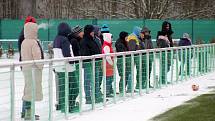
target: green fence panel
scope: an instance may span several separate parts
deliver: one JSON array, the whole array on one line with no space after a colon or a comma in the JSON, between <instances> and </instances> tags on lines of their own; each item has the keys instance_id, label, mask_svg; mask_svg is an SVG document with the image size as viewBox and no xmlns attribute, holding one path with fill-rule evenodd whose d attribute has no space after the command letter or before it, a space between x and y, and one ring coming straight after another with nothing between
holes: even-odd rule
<instances>
[{"instance_id":1,"label":"green fence panel","mask_svg":"<svg viewBox=\"0 0 215 121\"><path fill-rule=\"evenodd\" d=\"M142 28L143 24L144 26L144 21L141 19L134 19L128 20L124 19L118 20L120 19L113 19L111 20L98 20L97 23L99 26L103 26L101 25L106 24L109 26L110 30L110 31L113 35L113 41L115 41L119 38L119 34L121 31L125 31L129 33L132 33L132 31L134 27L134 26L138 26Z\"/></svg>"},{"instance_id":2,"label":"green fence panel","mask_svg":"<svg viewBox=\"0 0 215 121\"><path fill-rule=\"evenodd\" d=\"M88 24L92 24L92 20L88 19L89 20L72 20L64 19L66 20L60 19L62 20L58 19L59 20L55 19L50 19L49 22L49 27L50 25L49 30L49 35L48 33L49 37L49 41L53 41L55 37L57 34L57 29L58 25L62 22L66 22L67 23L72 27L77 26L75 25L79 25L83 27Z\"/></svg>"},{"instance_id":3,"label":"green fence panel","mask_svg":"<svg viewBox=\"0 0 215 121\"><path fill-rule=\"evenodd\" d=\"M195 40L202 40L206 43L209 43L214 37L215 39L215 20L194 20L193 23L194 39Z\"/></svg>"}]
</instances>

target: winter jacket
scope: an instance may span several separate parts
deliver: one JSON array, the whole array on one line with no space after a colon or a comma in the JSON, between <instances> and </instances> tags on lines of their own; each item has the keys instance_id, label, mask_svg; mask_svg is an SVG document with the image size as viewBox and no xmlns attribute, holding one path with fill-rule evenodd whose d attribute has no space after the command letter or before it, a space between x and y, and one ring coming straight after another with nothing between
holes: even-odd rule
<instances>
[{"instance_id":1,"label":"winter jacket","mask_svg":"<svg viewBox=\"0 0 215 121\"><path fill-rule=\"evenodd\" d=\"M142 41L144 42L144 49L153 49L153 44L151 38L151 36L149 35L145 35L144 33L144 37ZM150 33L151 31L146 27L142 27L144 28L140 31L143 33L147 32Z\"/></svg>"},{"instance_id":2,"label":"winter jacket","mask_svg":"<svg viewBox=\"0 0 215 121\"><path fill-rule=\"evenodd\" d=\"M90 35L90 34L93 30L94 29L92 25L87 25L87 27L85 27L83 41L81 43L81 55L84 56L89 56L99 54L101 54L101 51L99 46L94 39L95 38Z\"/></svg>"},{"instance_id":3,"label":"winter jacket","mask_svg":"<svg viewBox=\"0 0 215 121\"><path fill-rule=\"evenodd\" d=\"M38 60L42 59L41 50L38 44L38 25L35 23L30 23L32 22L25 24L24 29L24 39L21 45L21 55L22 61ZM43 64L36 64L35 67L35 71L32 71L32 67L29 65L24 65L23 64L22 69L24 76L25 80L25 84L24 91L23 100L27 101L31 101L32 97L32 88L33 90L32 83L32 78L34 74L35 80L35 99L36 101L40 101L43 99L42 88L42 74Z\"/></svg>"},{"instance_id":4,"label":"winter jacket","mask_svg":"<svg viewBox=\"0 0 215 121\"><path fill-rule=\"evenodd\" d=\"M74 56L80 56L81 55L80 51L81 47L80 49L80 43L82 39L73 33L72 32L69 36L69 40L72 46L72 51L73 49Z\"/></svg>"},{"instance_id":5,"label":"winter jacket","mask_svg":"<svg viewBox=\"0 0 215 121\"><path fill-rule=\"evenodd\" d=\"M173 44L172 35L174 32L172 30L171 23L170 23L166 21L164 21L162 25L162 31L159 31L158 34L157 39L159 35L160 37L159 33L160 35L161 33L167 35L168 39L170 43L169 46L172 47L173 47ZM165 27L168 25L166 24L169 24L169 31L168 29L167 31Z\"/></svg>"},{"instance_id":6,"label":"winter jacket","mask_svg":"<svg viewBox=\"0 0 215 121\"><path fill-rule=\"evenodd\" d=\"M143 49L142 43L141 42L139 38L140 30L140 28L139 27L135 27L132 34L129 35L127 40L128 44L128 47L129 51L134 51L138 50Z\"/></svg>"},{"instance_id":7,"label":"winter jacket","mask_svg":"<svg viewBox=\"0 0 215 121\"><path fill-rule=\"evenodd\" d=\"M178 46L188 46L192 44L191 40L187 38L181 38L178 44Z\"/></svg>"},{"instance_id":8,"label":"winter jacket","mask_svg":"<svg viewBox=\"0 0 215 121\"><path fill-rule=\"evenodd\" d=\"M162 32L158 32L157 43L157 47L160 48L165 48L170 47L170 42L166 34L167 33Z\"/></svg>"},{"instance_id":9,"label":"winter jacket","mask_svg":"<svg viewBox=\"0 0 215 121\"><path fill-rule=\"evenodd\" d=\"M112 42L111 37L112 35L108 33L105 33L104 36L104 43L102 47L102 54L114 53L112 46ZM108 77L113 76L113 58L109 56L107 56L106 59L106 76Z\"/></svg>"},{"instance_id":10,"label":"winter jacket","mask_svg":"<svg viewBox=\"0 0 215 121\"><path fill-rule=\"evenodd\" d=\"M74 55L73 51L72 46L68 38L68 34L72 33L71 32L71 29L68 24L64 23L60 23L62 24L59 24L58 29L58 35L56 36L53 44L54 58L59 58L57 59L61 58L70 57L74 57ZM67 68L68 72L71 72L75 71L75 65L73 63L75 62L64 63L66 62L55 62L56 68L55 66L55 71L58 72L65 72Z\"/></svg>"},{"instance_id":11,"label":"winter jacket","mask_svg":"<svg viewBox=\"0 0 215 121\"><path fill-rule=\"evenodd\" d=\"M127 42L125 39L128 35L128 33L126 32L121 32L119 36L119 38L116 42L115 45L117 53L118 52L123 52L128 51Z\"/></svg>"},{"instance_id":12,"label":"winter jacket","mask_svg":"<svg viewBox=\"0 0 215 121\"><path fill-rule=\"evenodd\" d=\"M21 54L21 45L24 39L24 29L22 29L22 30L19 37L18 42L18 49L20 54L19 61L22 61ZM40 45L39 41L37 41L40 48L41 52L42 59L44 59L44 55L41 44Z\"/></svg>"},{"instance_id":13,"label":"winter jacket","mask_svg":"<svg viewBox=\"0 0 215 121\"><path fill-rule=\"evenodd\" d=\"M192 45L192 43L190 39L186 38L181 38L178 44L178 46L188 46ZM187 56L188 59L190 55L191 57L191 59L193 55L191 52L191 56L188 51ZM185 50L183 54L182 56L185 61ZM181 56L179 56L179 60L181 61ZM181 51L179 51L179 55L181 55ZM186 49L182 49L184 50Z\"/></svg>"}]
</instances>

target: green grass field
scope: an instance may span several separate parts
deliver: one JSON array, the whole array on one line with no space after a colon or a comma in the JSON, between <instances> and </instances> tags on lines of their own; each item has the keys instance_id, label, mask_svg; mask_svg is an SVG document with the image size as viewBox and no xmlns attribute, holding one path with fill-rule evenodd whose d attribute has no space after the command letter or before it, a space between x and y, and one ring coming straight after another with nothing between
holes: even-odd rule
<instances>
[{"instance_id":1,"label":"green grass field","mask_svg":"<svg viewBox=\"0 0 215 121\"><path fill-rule=\"evenodd\" d=\"M153 118L152 121L215 121L215 91L213 91L207 94L202 95L184 103L184 104L174 108L160 115Z\"/></svg>"}]
</instances>

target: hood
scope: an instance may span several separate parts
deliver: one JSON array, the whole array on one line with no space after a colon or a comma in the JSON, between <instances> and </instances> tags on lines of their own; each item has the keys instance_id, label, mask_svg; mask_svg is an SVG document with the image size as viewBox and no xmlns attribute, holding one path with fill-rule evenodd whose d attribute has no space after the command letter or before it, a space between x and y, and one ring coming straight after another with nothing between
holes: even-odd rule
<instances>
[{"instance_id":1,"label":"hood","mask_svg":"<svg viewBox=\"0 0 215 121\"><path fill-rule=\"evenodd\" d=\"M150 33L151 32L147 27L143 27L141 31L142 33L149 32Z\"/></svg>"},{"instance_id":2,"label":"hood","mask_svg":"<svg viewBox=\"0 0 215 121\"><path fill-rule=\"evenodd\" d=\"M122 31L121 33L120 31L119 37L121 40L125 40L125 39L128 35L128 33L124 31Z\"/></svg>"},{"instance_id":3,"label":"hood","mask_svg":"<svg viewBox=\"0 0 215 121\"><path fill-rule=\"evenodd\" d=\"M101 28L99 26L95 25L94 26L94 30L93 30L96 36L99 36L99 32L101 32Z\"/></svg>"},{"instance_id":4,"label":"hood","mask_svg":"<svg viewBox=\"0 0 215 121\"><path fill-rule=\"evenodd\" d=\"M104 41L110 44L112 43L112 34L108 33L103 33L103 37Z\"/></svg>"},{"instance_id":5,"label":"hood","mask_svg":"<svg viewBox=\"0 0 215 121\"><path fill-rule=\"evenodd\" d=\"M84 28L84 36L88 36L89 38L91 31L92 33L94 29L93 25L86 25Z\"/></svg>"},{"instance_id":6,"label":"hood","mask_svg":"<svg viewBox=\"0 0 215 121\"><path fill-rule=\"evenodd\" d=\"M26 23L24 26L24 35L25 39L37 39L38 35L38 25L36 23L28 22L30 23Z\"/></svg>"},{"instance_id":7,"label":"hood","mask_svg":"<svg viewBox=\"0 0 215 121\"><path fill-rule=\"evenodd\" d=\"M141 28L137 26L135 26L133 30L133 34L139 38L141 30Z\"/></svg>"},{"instance_id":8,"label":"hood","mask_svg":"<svg viewBox=\"0 0 215 121\"><path fill-rule=\"evenodd\" d=\"M58 35L65 36L67 37L71 32L71 30L70 26L66 23L60 23L58 26Z\"/></svg>"}]
</instances>

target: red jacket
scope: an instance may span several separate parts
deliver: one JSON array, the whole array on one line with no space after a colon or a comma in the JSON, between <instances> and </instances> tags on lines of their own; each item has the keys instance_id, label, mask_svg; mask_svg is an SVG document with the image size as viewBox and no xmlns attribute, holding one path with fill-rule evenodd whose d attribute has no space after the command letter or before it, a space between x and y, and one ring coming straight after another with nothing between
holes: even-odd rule
<instances>
[{"instance_id":1,"label":"red jacket","mask_svg":"<svg viewBox=\"0 0 215 121\"><path fill-rule=\"evenodd\" d=\"M106 76L108 77L113 76L113 65L110 65L106 60ZM110 53L113 53L114 52L112 46L112 44L105 41L104 42L102 48L102 54L105 54L104 49L105 46L108 46L110 49ZM111 57L112 61L113 61L113 60Z\"/></svg>"}]
</instances>

